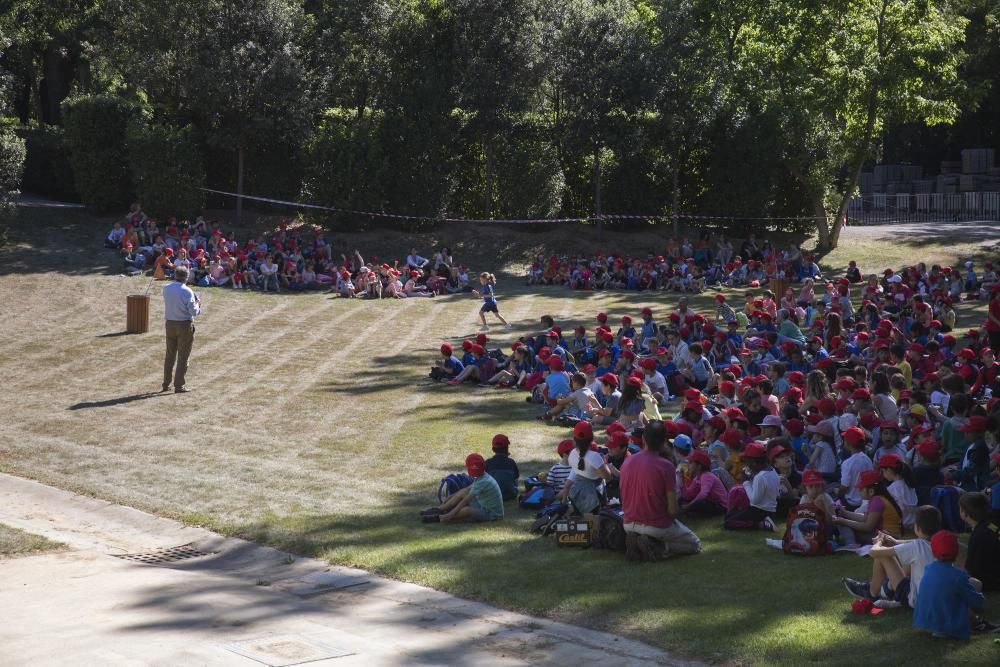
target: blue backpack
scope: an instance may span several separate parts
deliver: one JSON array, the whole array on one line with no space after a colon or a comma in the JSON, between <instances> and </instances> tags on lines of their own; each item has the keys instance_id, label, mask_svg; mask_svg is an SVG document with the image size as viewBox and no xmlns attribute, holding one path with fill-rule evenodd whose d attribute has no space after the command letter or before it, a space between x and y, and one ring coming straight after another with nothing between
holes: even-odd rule
<instances>
[{"instance_id":1,"label":"blue backpack","mask_svg":"<svg viewBox=\"0 0 1000 667\"><path fill-rule=\"evenodd\" d=\"M443 478L440 483L437 496L439 503L443 503L449 496L458 491L469 486L473 483L473 479L468 475L464 473L459 473L455 474L450 474Z\"/></svg>"},{"instance_id":2,"label":"blue backpack","mask_svg":"<svg viewBox=\"0 0 1000 667\"><path fill-rule=\"evenodd\" d=\"M538 510L546 507L552 503L555 499L556 494L554 488L550 486L535 486L521 495L520 506L523 509L533 509Z\"/></svg>"},{"instance_id":3,"label":"blue backpack","mask_svg":"<svg viewBox=\"0 0 1000 667\"><path fill-rule=\"evenodd\" d=\"M931 491L930 504L939 509L942 519L942 528L957 533L968 531L968 526L961 520L959 510L959 498L963 492L959 487L948 485L936 485Z\"/></svg>"}]
</instances>

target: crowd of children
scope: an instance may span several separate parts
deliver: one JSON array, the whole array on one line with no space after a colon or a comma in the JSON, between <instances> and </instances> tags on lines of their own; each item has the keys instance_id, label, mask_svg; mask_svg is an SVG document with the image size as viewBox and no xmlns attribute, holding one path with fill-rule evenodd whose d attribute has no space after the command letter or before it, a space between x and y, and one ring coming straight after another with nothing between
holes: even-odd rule
<instances>
[{"instance_id":1,"label":"crowd of children","mask_svg":"<svg viewBox=\"0 0 1000 667\"><path fill-rule=\"evenodd\" d=\"M192 222L169 218L162 229L154 218L147 217L137 202L132 205L124 223L116 222L105 240L105 246L120 252L125 273L138 276L148 270L157 279L171 278L176 267L183 266L189 269L189 281L204 287L214 286L265 291L324 291L337 293L343 297L384 298L431 297L436 295L472 291L468 269L455 261L450 248L442 247L429 259L420 256L414 247L404 260L381 261L371 255L367 260L356 250L349 254L336 254L321 229L284 222L273 232L238 242L233 233L224 233L218 222L198 217Z\"/></svg>"},{"instance_id":2,"label":"crowd of children","mask_svg":"<svg viewBox=\"0 0 1000 667\"><path fill-rule=\"evenodd\" d=\"M915 625L945 636L967 637L969 629L992 632L996 627L975 615L958 622L965 609L981 607L980 591L1000 591L1000 365L994 351L1000 347L1000 288L989 266L982 277L970 271L963 278L960 295L989 298L984 326L956 332L951 268L920 264L863 280L860 274L831 282L817 295L808 279L799 298L782 298L765 290L746 292L744 304L732 304L719 292L714 313L694 313L684 296L671 312L642 308L638 318L597 314L593 323L561 327L550 316L541 317L541 331L520 337L508 351L491 347L487 335L463 342L461 358L446 343L431 373L433 379L524 390L541 408L539 419L603 430L608 435L598 452L580 454L573 440L560 442L548 478L558 491L583 459L598 505L614 501L614 482L624 459L642 448L642 430L679 398L679 414L664 422L673 445L666 450L677 466L679 511L682 515L719 516L726 529L777 529L776 523L806 504L817 513L808 530L822 531L830 547L870 545L874 572L869 581L844 580L848 590L880 607L907 606L915 608ZM954 534L972 528L968 548L953 554Z\"/></svg>"}]
</instances>

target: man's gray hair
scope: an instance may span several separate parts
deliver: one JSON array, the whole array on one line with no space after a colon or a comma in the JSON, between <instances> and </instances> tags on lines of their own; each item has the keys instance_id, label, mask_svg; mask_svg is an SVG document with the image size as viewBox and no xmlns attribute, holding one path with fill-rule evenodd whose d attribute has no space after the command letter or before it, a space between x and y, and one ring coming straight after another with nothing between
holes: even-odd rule
<instances>
[{"instance_id":1,"label":"man's gray hair","mask_svg":"<svg viewBox=\"0 0 1000 667\"><path fill-rule=\"evenodd\" d=\"M176 268L174 272L174 281L185 283L187 281L189 274L188 268L183 266Z\"/></svg>"}]
</instances>

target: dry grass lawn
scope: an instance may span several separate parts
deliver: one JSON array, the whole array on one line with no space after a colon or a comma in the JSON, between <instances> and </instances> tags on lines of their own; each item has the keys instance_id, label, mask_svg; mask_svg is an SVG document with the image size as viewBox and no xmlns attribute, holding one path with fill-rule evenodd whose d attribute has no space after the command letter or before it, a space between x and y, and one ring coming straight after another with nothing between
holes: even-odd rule
<instances>
[{"instance_id":1,"label":"dry grass lawn","mask_svg":"<svg viewBox=\"0 0 1000 667\"><path fill-rule=\"evenodd\" d=\"M0 559L23 556L64 549L65 545L50 540L42 536L32 534L4 524L0 524Z\"/></svg>"},{"instance_id":2,"label":"dry grass lawn","mask_svg":"<svg viewBox=\"0 0 1000 667\"><path fill-rule=\"evenodd\" d=\"M459 341L476 333L479 302L470 296L373 302L319 295L268 295L219 289L202 290L203 317L199 319L187 395L159 394L162 359L162 303L153 290L150 334L123 337L126 295L145 289L147 280L115 276L116 259L99 245L108 222L73 212L50 213L25 211L11 234L16 246L0 253L0 374L5 380L0 402L0 469L57 486L313 554L514 608L622 632L703 660L762 664L869 660L874 654L965 664L994 662L998 649L987 639L959 645L918 638L902 613L872 620L852 618L838 577L862 575L868 562L857 558L791 559L763 547L763 535L725 535L714 522L694 526L706 542L703 555L658 566L631 566L612 553L562 551L525 533L529 514L513 509L514 521L472 529L421 526L414 515L429 503L443 474L460 470L466 453L487 450L493 433L506 432L524 474L547 469L566 430L539 424L520 393L429 385L423 379L441 341ZM474 270L512 270L531 254L567 240L571 232L451 229L428 234L376 233L356 237L334 236L339 247L402 257L409 243L449 242ZM495 341L508 347L517 334L534 331L541 314L592 327L598 310L620 315L650 304L661 313L676 303L676 294L572 293L559 287L530 290L509 274L500 276L501 310L514 326L512 333L495 328ZM845 236L841 255L854 249L865 257L863 271L878 270L893 244ZM599 246L587 236L571 241L576 247L650 248L658 234L610 233ZM954 262L952 240L944 237L926 251ZM960 309L965 324L979 317L965 304Z\"/></svg>"}]
</instances>

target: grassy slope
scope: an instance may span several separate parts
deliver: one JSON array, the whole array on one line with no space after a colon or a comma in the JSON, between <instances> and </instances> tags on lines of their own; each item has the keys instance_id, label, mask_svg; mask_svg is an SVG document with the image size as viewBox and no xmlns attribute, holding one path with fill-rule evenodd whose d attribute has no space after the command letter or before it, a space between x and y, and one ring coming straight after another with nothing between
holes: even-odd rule
<instances>
[{"instance_id":1,"label":"grassy slope","mask_svg":"<svg viewBox=\"0 0 1000 667\"><path fill-rule=\"evenodd\" d=\"M861 661L883 654L911 660L985 664L996 660L998 648L987 639L961 644L934 642L907 629L910 616L898 612L870 618L852 617L840 577L865 575L869 561L852 556L797 560L765 547L762 534L725 534L716 521L694 524L706 548L702 555L657 565L630 565L617 554L559 549L526 533L528 514L513 509L511 521L483 528L423 526L414 514L428 505L441 475L458 470L468 451L485 451L494 432L507 432L524 473L547 469L565 429L539 425L521 393L420 384L441 340L459 340L475 333L478 302L466 297L376 303L303 296L206 291L189 381L198 391L184 396L144 396L159 385L161 305L154 297L151 335L110 337L124 326L124 295L145 287L145 282L108 275L106 251L89 249L105 226L79 214L32 214L14 233L26 245L0 257L0 302L11 305L11 316L0 320L0 372L9 381L0 401L0 469L127 504L508 607L629 634L680 653L712 661L762 664ZM532 330L541 314L593 326L595 312L634 313L644 304L664 311L676 302L675 294L574 294L556 287L529 291L511 277L501 277L498 293L515 332L497 334L497 341L508 345L516 333ZM462 242L460 230L440 233L476 271L516 263L526 252L565 242L569 229L547 234L491 229ZM416 236L382 233L376 238L337 238L344 248L379 243L380 254L402 254ZM854 245L864 271L877 271L896 245L866 242ZM604 248L653 247L653 234L610 234ZM969 325L981 317L963 303L960 314ZM950 240L921 252L948 256ZM577 238L577 247L595 247L584 238ZM852 254L850 238L838 253ZM1000 617L995 599L990 614Z\"/></svg>"}]
</instances>

